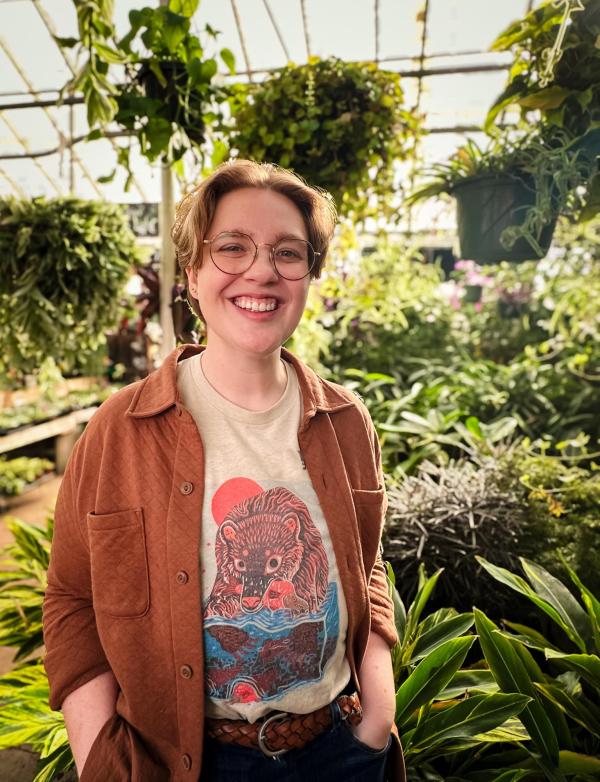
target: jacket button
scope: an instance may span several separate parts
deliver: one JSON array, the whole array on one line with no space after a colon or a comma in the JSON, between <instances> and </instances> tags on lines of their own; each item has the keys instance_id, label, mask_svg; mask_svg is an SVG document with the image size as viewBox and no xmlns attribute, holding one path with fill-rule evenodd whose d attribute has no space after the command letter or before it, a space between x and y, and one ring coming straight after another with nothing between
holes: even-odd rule
<instances>
[{"instance_id":1,"label":"jacket button","mask_svg":"<svg viewBox=\"0 0 600 782\"><path fill-rule=\"evenodd\" d=\"M187 754L183 754L181 758L181 761L184 768L187 771L191 770L192 765L192 761L191 757Z\"/></svg>"},{"instance_id":2,"label":"jacket button","mask_svg":"<svg viewBox=\"0 0 600 782\"><path fill-rule=\"evenodd\" d=\"M184 481L180 486L180 492L185 495L188 495L192 493L193 489L193 485L192 483L188 481Z\"/></svg>"},{"instance_id":3,"label":"jacket button","mask_svg":"<svg viewBox=\"0 0 600 782\"><path fill-rule=\"evenodd\" d=\"M188 665L182 665L180 668L180 675L185 679L191 679L193 675L193 669Z\"/></svg>"},{"instance_id":4,"label":"jacket button","mask_svg":"<svg viewBox=\"0 0 600 782\"><path fill-rule=\"evenodd\" d=\"M188 581L189 577L187 572L183 570L179 570L176 575L176 579L177 583L181 585L185 585Z\"/></svg>"}]
</instances>

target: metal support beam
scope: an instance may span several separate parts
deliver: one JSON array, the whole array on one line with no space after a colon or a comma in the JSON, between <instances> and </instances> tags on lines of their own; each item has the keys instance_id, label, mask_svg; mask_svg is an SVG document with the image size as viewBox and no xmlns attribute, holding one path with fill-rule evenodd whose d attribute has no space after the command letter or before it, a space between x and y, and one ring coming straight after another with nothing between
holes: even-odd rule
<instances>
[{"instance_id":1,"label":"metal support beam","mask_svg":"<svg viewBox=\"0 0 600 782\"><path fill-rule=\"evenodd\" d=\"M305 0L300 0L303 24L303 28L306 50L307 54L307 58L311 58L311 49L309 36L308 29L308 22L306 8Z\"/></svg>"},{"instance_id":2,"label":"metal support beam","mask_svg":"<svg viewBox=\"0 0 600 782\"><path fill-rule=\"evenodd\" d=\"M246 67L246 72L251 83L253 80L253 71L252 71L248 54L240 16L237 6L236 0L230 0L231 5L242 50L242 52Z\"/></svg>"},{"instance_id":3,"label":"metal support beam","mask_svg":"<svg viewBox=\"0 0 600 782\"><path fill-rule=\"evenodd\" d=\"M175 282L175 252L170 233L174 212L173 175L169 165L163 165L161 172L161 202L159 206L159 231L161 240L160 261L160 323L162 331L162 338L159 353L160 359L164 360L176 345L172 315L172 289Z\"/></svg>"}]
</instances>

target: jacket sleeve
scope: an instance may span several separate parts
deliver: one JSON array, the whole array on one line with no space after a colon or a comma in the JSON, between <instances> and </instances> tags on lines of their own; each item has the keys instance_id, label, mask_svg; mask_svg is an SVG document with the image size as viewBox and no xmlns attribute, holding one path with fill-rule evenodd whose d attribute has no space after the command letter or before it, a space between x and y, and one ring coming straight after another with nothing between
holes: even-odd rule
<instances>
[{"instance_id":1,"label":"jacket sleeve","mask_svg":"<svg viewBox=\"0 0 600 782\"><path fill-rule=\"evenodd\" d=\"M394 619L394 612L392 599L389 590L386 570L382 558L382 549L380 545L368 585L368 590L371 609L371 631L376 633L384 639L391 649L399 640ZM377 434L369 414L365 407L364 413L370 434L372 451L380 486L385 487L380 445ZM381 530L383 528L387 506L387 495L382 506Z\"/></svg>"},{"instance_id":2,"label":"jacket sleeve","mask_svg":"<svg viewBox=\"0 0 600 782\"><path fill-rule=\"evenodd\" d=\"M82 488L86 486L85 463L96 455L90 430L95 429L92 421L77 442L69 460L60 488L55 510L54 530L48 574L48 580L43 609L43 623L46 654L44 662L50 686L50 707L59 710L66 696L87 682L110 669L97 632L92 596L89 549L86 523L88 510L81 500Z\"/></svg>"}]
</instances>

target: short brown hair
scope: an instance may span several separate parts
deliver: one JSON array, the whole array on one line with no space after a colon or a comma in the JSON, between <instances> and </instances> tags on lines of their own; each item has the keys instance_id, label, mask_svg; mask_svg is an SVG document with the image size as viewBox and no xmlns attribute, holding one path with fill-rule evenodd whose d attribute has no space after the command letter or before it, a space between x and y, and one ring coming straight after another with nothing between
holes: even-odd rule
<instances>
[{"instance_id":1,"label":"short brown hair","mask_svg":"<svg viewBox=\"0 0 600 782\"><path fill-rule=\"evenodd\" d=\"M319 278L333 233L337 217L333 199L324 191L310 186L296 174L272 164L236 159L222 164L206 179L182 199L177 205L175 221L171 234L174 242L179 266L183 270L188 266L197 264L202 256L202 243L211 224L220 198L230 192L245 188L269 189L289 198L302 214L310 243L318 254L317 261L310 277Z\"/></svg>"}]
</instances>

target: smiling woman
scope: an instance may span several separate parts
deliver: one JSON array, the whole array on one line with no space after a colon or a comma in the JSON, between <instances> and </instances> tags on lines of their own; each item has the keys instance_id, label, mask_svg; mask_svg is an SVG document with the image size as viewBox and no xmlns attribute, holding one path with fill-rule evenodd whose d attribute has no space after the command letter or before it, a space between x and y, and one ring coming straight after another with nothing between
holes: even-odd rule
<instances>
[{"instance_id":1,"label":"smiling woman","mask_svg":"<svg viewBox=\"0 0 600 782\"><path fill-rule=\"evenodd\" d=\"M365 407L349 390L324 381L282 347L302 316L311 279L320 274L336 219L332 201L291 173L270 165L237 160L218 169L180 204L173 233L180 264L186 271L191 302L207 323L206 346L177 348L156 373L116 394L101 407L75 448L57 503L53 549L45 607L46 662L53 708L62 708L82 781L198 780L212 782L262 778L276 782L294 778L328 782L340 773L357 782L405 779L401 751L394 725L395 695L389 648L398 640L379 547L386 503L378 441ZM65 654L73 637L78 637L78 656Z\"/></svg>"}]
</instances>

